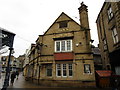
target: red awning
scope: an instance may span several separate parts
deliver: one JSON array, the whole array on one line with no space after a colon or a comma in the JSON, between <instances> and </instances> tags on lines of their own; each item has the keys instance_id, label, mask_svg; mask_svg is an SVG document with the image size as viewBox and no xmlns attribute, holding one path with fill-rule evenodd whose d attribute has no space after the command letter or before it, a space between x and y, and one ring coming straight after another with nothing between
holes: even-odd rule
<instances>
[{"instance_id":1,"label":"red awning","mask_svg":"<svg viewBox=\"0 0 120 90\"><path fill-rule=\"evenodd\" d=\"M96 73L101 77L110 77L112 72L113 71L107 70L96 70Z\"/></svg>"},{"instance_id":2,"label":"red awning","mask_svg":"<svg viewBox=\"0 0 120 90\"><path fill-rule=\"evenodd\" d=\"M54 53L54 56L55 60L73 60L74 58L74 54L71 52L64 52L60 53Z\"/></svg>"}]
</instances>

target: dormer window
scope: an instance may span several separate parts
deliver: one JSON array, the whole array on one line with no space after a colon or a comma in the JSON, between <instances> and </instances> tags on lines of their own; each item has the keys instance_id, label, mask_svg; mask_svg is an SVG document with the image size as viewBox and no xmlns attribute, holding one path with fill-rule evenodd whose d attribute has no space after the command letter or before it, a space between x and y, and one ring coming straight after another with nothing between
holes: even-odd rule
<instances>
[{"instance_id":1,"label":"dormer window","mask_svg":"<svg viewBox=\"0 0 120 90\"><path fill-rule=\"evenodd\" d=\"M66 21L63 21L59 22L59 28L66 28L67 27L67 23L69 22Z\"/></svg>"}]
</instances>

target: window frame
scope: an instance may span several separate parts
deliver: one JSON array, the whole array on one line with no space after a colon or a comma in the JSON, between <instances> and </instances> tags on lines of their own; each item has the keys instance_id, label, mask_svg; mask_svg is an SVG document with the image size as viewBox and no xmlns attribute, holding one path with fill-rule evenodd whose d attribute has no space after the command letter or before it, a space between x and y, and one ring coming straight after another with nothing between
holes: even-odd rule
<instances>
[{"instance_id":1,"label":"window frame","mask_svg":"<svg viewBox=\"0 0 120 90\"><path fill-rule=\"evenodd\" d=\"M46 76L48 77L52 77L52 64L48 65L47 64L46 71ZM49 76L48 70L51 70L51 74Z\"/></svg>"},{"instance_id":2,"label":"window frame","mask_svg":"<svg viewBox=\"0 0 120 90\"><path fill-rule=\"evenodd\" d=\"M106 39L103 39L103 46L104 50L107 50L107 43Z\"/></svg>"},{"instance_id":3,"label":"window frame","mask_svg":"<svg viewBox=\"0 0 120 90\"><path fill-rule=\"evenodd\" d=\"M56 40L55 43L55 52L67 52L71 52L73 50L72 47L72 39L68 39L68 40ZM60 43L59 48L61 50L58 51L57 49L57 45L58 41ZM62 49L63 43L62 42L64 42L65 46L64 44L64 49L66 50L62 50L63 48ZM70 42L68 46L68 41ZM68 49L69 48L71 49Z\"/></svg>"},{"instance_id":4,"label":"window frame","mask_svg":"<svg viewBox=\"0 0 120 90\"><path fill-rule=\"evenodd\" d=\"M74 64L68 64L68 76L71 77L73 76L73 65ZM70 75L70 71L72 71L72 75ZM72 68L70 68L70 65L71 65Z\"/></svg>"},{"instance_id":5,"label":"window frame","mask_svg":"<svg viewBox=\"0 0 120 90\"><path fill-rule=\"evenodd\" d=\"M113 11L111 6L110 5L107 11L108 16L108 20L111 20L112 19L114 15L113 16Z\"/></svg>"},{"instance_id":6,"label":"window frame","mask_svg":"<svg viewBox=\"0 0 120 90\"><path fill-rule=\"evenodd\" d=\"M61 64L56 64L56 75L57 77L73 77L73 68L73 64ZM61 70L60 71L61 75L59 76L58 75L58 70ZM70 75L69 71L72 70L72 75ZM72 67L72 69L69 68L69 65L71 65ZM64 75L64 70L66 71L66 75ZM58 69L58 65L61 65L59 66L60 68L61 69ZM64 65L65 65L65 69L64 66Z\"/></svg>"},{"instance_id":7,"label":"window frame","mask_svg":"<svg viewBox=\"0 0 120 90\"><path fill-rule=\"evenodd\" d=\"M67 28L68 26L68 22L66 21L62 21L60 22L59 23L59 28Z\"/></svg>"},{"instance_id":8,"label":"window frame","mask_svg":"<svg viewBox=\"0 0 120 90\"><path fill-rule=\"evenodd\" d=\"M62 69L62 77L67 77L67 64L62 64L61 63ZM66 73L66 75L64 75L64 70ZM63 66L65 65L65 67Z\"/></svg>"},{"instance_id":9,"label":"window frame","mask_svg":"<svg viewBox=\"0 0 120 90\"><path fill-rule=\"evenodd\" d=\"M87 74L91 74L91 68L90 64L84 64L84 73ZM86 67L86 66L90 66L87 68L89 68L89 72L87 72Z\"/></svg>"},{"instance_id":10,"label":"window frame","mask_svg":"<svg viewBox=\"0 0 120 90\"><path fill-rule=\"evenodd\" d=\"M3 59L0 61L6 61L7 58L3 56L1 59Z\"/></svg>"},{"instance_id":11,"label":"window frame","mask_svg":"<svg viewBox=\"0 0 120 90\"><path fill-rule=\"evenodd\" d=\"M118 33L116 27L113 27L112 30L112 35L113 43L115 44L119 42Z\"/></svg>"},{"instance_id":12,"label":"window frame","mask_svg":"<svg viewBox=\"0 0 120 90\"><path fill-rule=\"evenodd\" d=\"M59 52L61 51L61 42L60 41L55 41L55 52ZM60 46L59 44L59 51L57 49L57 43L59 42Z\"/></svg>"},{"instance_id":13,"label":"window frame","mask_svg":"<svg viewBox=\"0 0 120 90\"><path fill-rule=\"evenodd\" d=\"M61 72L61 64L56 64L56 75L57 77L61 77L62 73ZM60 75L58 75L58 70L60 70ZM60 69L58 69L58 65L60 65Z\"/></svg>"}]
</instances>

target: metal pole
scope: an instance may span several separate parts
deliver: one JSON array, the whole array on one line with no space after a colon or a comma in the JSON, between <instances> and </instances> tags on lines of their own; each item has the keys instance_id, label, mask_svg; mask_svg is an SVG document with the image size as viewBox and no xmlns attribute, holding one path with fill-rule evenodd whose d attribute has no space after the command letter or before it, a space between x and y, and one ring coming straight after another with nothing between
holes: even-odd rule
<instances>
[{"instance_id":1,"label":"metal pole","mask_svg":"<svg viewBox=\"0 0 120 90\"><path fill-rule=\"evenodd\" d=\"M8 60L6 71L6 73L4 83L2 90L6 90L9 85L9 81L10 73L10 66L11 56L13 48L11 47L8 49L10 50Z\"/></svg>"}]
</instances>

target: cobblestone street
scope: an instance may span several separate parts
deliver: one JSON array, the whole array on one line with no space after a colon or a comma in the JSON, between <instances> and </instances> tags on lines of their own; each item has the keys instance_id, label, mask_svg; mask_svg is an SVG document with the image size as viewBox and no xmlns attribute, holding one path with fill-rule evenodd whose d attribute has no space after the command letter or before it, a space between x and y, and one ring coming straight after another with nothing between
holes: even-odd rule
<instances>
[{"instance_id":1,"label":"cobblestone street","mask_svg":"<svg viewBox=\"0 0 120 90\"><path fill-rule=\"evenodd\" d=\"M25 81L24 76L22 74L21 72L18 79L15 79L15 81L12 87L12 85L8 85L10 86L7 88L11 90L12 88L12 90L20 88L21 89L31 89L29 88L34 89L40 88L49 89L56 89L54 90L58 89L59 90L68 89L72 90L70 89L77 90L112 90L109 88L102 89L98 88L75 88L61 87L53 87L41 86L28 81ZM3 84L1 83L0 83L0 87L1 89ZM3 82L4 81L3 77L1 80L0 78L1 81L0 82Z\"/></svg>"}]
</instances>

